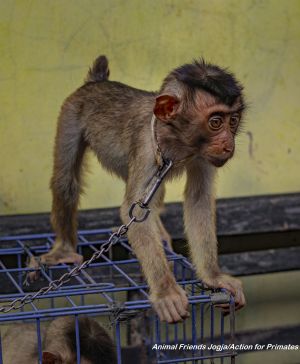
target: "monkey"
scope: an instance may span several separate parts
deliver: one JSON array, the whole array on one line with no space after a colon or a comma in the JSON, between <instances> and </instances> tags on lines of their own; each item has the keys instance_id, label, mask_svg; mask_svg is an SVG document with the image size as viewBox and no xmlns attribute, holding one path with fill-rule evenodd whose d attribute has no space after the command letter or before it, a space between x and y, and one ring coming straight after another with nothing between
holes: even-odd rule
<instances>
[{"instance_id":1,"label":"monkey","mask_svg":"<svg viewBox=\"0 0 300 364\"><path fill-rule=\"evenodd\" d=\"M187 177L184 195L184 222L190 253L197 275L208 288L226 288L234 297L237 310L246 305L241 281L221 272L218 263L216 228L214 183L217 170L233 157L235 149L235 138L240 128L246 107L242 86L232 73L216 65L208 63L201 59L181 66L171 71L164 80L158 92L144 91L109 79L108 59L102 55L97 58L89 71L84 84L68 97L62 105L58 121L54 152L54 166L50 185L53 197L51 221L56 234L56 240L51 250L40 258L42 263L48 265L63 263L81 263L82 257L76 253L77 210L83 182L84 158L86 150L93 150L103 168L121 178L126 184L125 195L120 211L122 222L129 223L128 211L132 203L140 199L144 192L150 179L165 160L172 160L173 167L150 203L151 213L145 222L131 225L128 231L128 239L140 263L149 286L151 303L160 319L169 323L179 322L189 317L187 296L183 288L178 285L166 259L161 240L164 235L170 245L169 235L162 224L159 215L165 191L165 183L185 173ZM228 314L229 306L224 305L222 310Z\"/></svg>"},{"instance_id":2,"label":"monkey","mask_svg":"<svg viewBox=\"0 0 300 364\"><path fill-rule=\"evenodd\" d=\"M41 327L42 347L42 364L77 364L76 352L76 340L75 321L74 317L60 317L53 320L47 328L43 326ZM117 363L114 345L108 333L93 319L83 316L78 319L80 341L80 360L81 364L113 364ZM2 347L4 364L29 364L38 363L38 350L36 324L17 324L10 327L4 336Z\"/></svg>"}]
</instances>

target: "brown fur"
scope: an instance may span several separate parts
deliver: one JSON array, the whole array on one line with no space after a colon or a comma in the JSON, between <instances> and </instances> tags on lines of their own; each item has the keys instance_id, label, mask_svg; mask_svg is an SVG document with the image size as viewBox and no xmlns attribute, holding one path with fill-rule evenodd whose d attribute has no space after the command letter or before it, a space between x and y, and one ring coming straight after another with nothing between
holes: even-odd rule
<instances>
[{"instance_id":1,"label":"brown fur","mask_svg":"<svg viewBox=\"0 0 300 364\"><path fill-rule=\"evenodd\" d=\"M73 317L61 317L52 321L47 328L42 327L41 330L43 357L42 364L76 364L76 346L75 321ZM87 317L80 317L79 322L81 364L112 364L117 363L114 345L111 339L104 329L94 320ZM7 332L4 336L2 345L4 364L32 364L38 362L38 349L36 327L34 324L16 324L9 328Z\"/></svg>"},{"instance_id":2,"label":"brown fur","mask_svg":"<svg viewBox=\"0 0 300 364\"><path fill-rule=\"evenodd\" d=\"M76 214L82 182L81 177L83 157L87 146L93 151L104 168L122 178L126 184L125 198L121 208L121 216L124 223L128 222L128 209L133 202L141 198L149 180L157 168L151 133L150 121L154 111L157 118L156 134L163 155L176 163L168 178L169 180L187 171L187 181L184 206L185 226L190 245L191 255L199 276L211 287L226 287L235 295L238 309L245 303L241 287L236 279L221 274L217 260L217 242L215 228L215 202L213 188L216 165L220 166L233 156L234 148L234 138L238 128L231 125L233 115L237 113L241 118L244 107L242 89L232 75L216 66L207 65L203 62L184 66L172 72L165 80L159 93L142 91L120 83L106 80L109 74L106 57L100 56L89 73L87 82L65 100L59 118L55 146L53 176L51 180L51 187L53 195L52 222L57 236L54 247L50 252L42 257L42 261L48 264L63 262L80 262L80 257L76 252ZM164 193L164 185L158 191L151 203L152 212L147 220L141 224L133 224L128 232L128 238L142 267L150 288L152 302L161 319L170 322L176 322L188 316L187 308L188 302L184 290L177 284L166 259L161 242L162 236L170 243L170 239L159 218L159 213ZM222 117L222 129L216 131L211 128L212 119L216 113Z\"/></svg>"}]
</instances>

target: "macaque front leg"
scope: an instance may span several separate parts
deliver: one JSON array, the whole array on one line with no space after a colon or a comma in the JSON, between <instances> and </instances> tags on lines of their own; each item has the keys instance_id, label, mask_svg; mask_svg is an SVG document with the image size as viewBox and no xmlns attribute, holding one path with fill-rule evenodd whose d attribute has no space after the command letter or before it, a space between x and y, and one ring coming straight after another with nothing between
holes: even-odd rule
<instances>
[{"instance_id":1,"label":"macaque front leg","mask_svg":"<svg viewBox=\"0 0 300 364\"><path fill-rule=\"evenodd\" d=\"M216 235L215 212L215 199L213 193L213 189L215 168L205 162L194 161L187 167L187 181L185 191L184 214L185 226L186 232L189 242L192 259L199 277L208 287L215 288L224 288L231 292L235 300L236 309L242 308L246 303L242 287L242 283L238 279L222 273L218 265L217 239ZM225 313L229 312L229 305L221 305Z\"/></svg>"},{"instance_id":2,"label":"macaque front leg","mask_svg":"<svg viewBox=\"0 0 300 364\"><path fill-rule=\"evenodd\" d=\"M157 224L158 230L162 241L165 243L167 248L171 251L173 251L172 243L172 239L170 235L166 229L165 228L161 220L160 215L165 209L164 203L165 193L165 185L162 185L161 188L160 192L158 195L158 205Z\"/></svg>"},{"instance_id":3,"label":"macaque front leg","mask_svg":"<svg viewBox=\"0 0 300 364\"><path fill-rule=\"evenodd\" d=\"M157 226L160 238L164 245L164 246L169 252L173 252L172 239L170 235L165 228L161 220L159 215L157 215ZM172 272L174 271L174 261L168 261L169 266Z\"/></svg>"},{"instance_id":4,"label":"macaque front leg","mask_svg":"<svg viewBox=\"0 0 300 364\"><path fill-rule=\"evenodd\" d=\"M160 216L157 216L157 225L160 236L162 241L165 242L167 248L171 251L173 251L172 243L172 239L170 235L165 228L160 218Z\"/></svg>"},{"instance_id":5,"label":"macaque front leg","mask_svg":"<svg viewBox=\"0 0 300 364\"><path fill-rule=\"evenodd\" d=\"M188 309L188 300L185 291L177 284L174 276L171 271L163 249L161 236L158 225L158 213L157 194L151 204L151 213L143 223L133 223L128 231L128 239L140 263L150 289L150 300L161 321L172 323L178 322L189 316ZM128 212L131 203L137 200L142 196L144 183L138 182L142 179L132 175L131 181L127 183L126 197L121 209L121 216L124 223L129 221Z\"/></svg>"}]
</instances>

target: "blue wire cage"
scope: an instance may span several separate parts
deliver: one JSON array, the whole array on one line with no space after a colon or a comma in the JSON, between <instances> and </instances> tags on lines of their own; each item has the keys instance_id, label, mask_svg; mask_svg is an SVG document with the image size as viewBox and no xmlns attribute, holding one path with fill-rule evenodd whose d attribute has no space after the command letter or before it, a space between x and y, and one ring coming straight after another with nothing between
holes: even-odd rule
<instances>
[{"instance_id":1,"label":"blue wire cage","mask_svg":"<svg viewBox=\"0 0 300 364\"><path fill-rule=\"evenodd\" d=\"M137 363L234 363L236 352L231 348L234 343L234 302L225 291L216 291L204 290L199 281L195 277L192 266L186 258L165 248L168 260L173 262L172 265L177 282L188 292L191 316L182 323L172 324L161 323L151 308L148 296L147 286L141 273L138 262L127 240L123 238L113 249L59 289L48 293L21 308L0 314L1 334L17 322L36 323L36 340L38 348L38 356L37 363L42 363L42 345L44 340L41 329L45 322L61 316L74 316L76 325L76 343L79 343L80 331L77 319L82 315L92 316L99 320L110 330L115 342L118 364L127 363L126 357L134 353L129 349L137 348L138 355ZM54 241L54 234L40 234L4 237L0 239L0 307L7 303L28 293L36 291L73 268L69 265L63 264L39 270L40 279L32 284L28 284L26 277L31 268L26 268L26 258L42 254L49 250ZM92 231L80 231L78 235L78 253L88 257L102 246L112 232L108 230L94 230ZM230 307L230 315L225 318L214 304L222 301L225 297L229 297ZM12 364L3 362L1 339L0 334L0 364ZM77 344L77 364L80 364L80 348Z\"/></svg>"}]
</instances>

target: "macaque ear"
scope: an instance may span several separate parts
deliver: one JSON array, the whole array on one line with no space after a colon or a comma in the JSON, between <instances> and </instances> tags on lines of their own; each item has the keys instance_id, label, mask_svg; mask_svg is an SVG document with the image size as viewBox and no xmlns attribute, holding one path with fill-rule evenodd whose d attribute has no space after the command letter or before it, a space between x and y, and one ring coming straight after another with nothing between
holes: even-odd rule
<instances>
[{"instance_id":1,"label":"macaque ear","mask_svg":"<svg viewBox=\"0 0 300 364\"><path fill-rule=\"evenodd\" d=\"M154 113L157 118L164 121L168 121L176 116L176 113L179 106L179 101L175 96L167 95L161 95L156 98L156 102L154 108Z\"/></svg>"},{"instance_id":2,"label":"macaque ear","mask_svg":"<svg viewBox=\"0 0 300 364\"><path fill-rule=\"evenodd\" d=\"M42 356L42 364L61 364L62 362L62 360L60 354L46 351L43 351Z\"/></svg>"}]
</instances>

